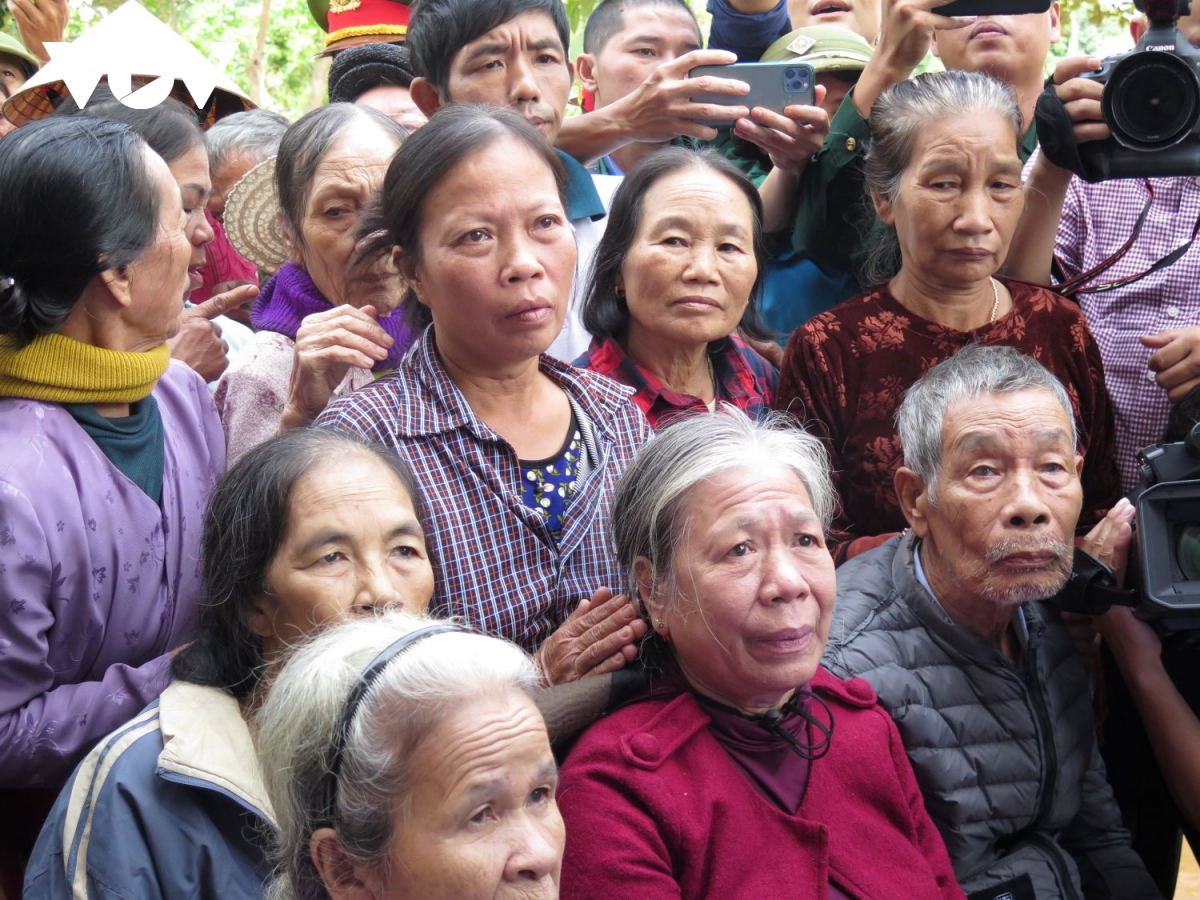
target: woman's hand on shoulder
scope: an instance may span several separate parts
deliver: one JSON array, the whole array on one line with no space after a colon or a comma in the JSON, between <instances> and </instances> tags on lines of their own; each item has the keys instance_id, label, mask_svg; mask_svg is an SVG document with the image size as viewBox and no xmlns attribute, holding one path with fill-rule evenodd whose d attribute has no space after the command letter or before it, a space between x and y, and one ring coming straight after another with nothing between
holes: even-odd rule
<instances>
[{"instance_id":1,"label":"woman's hand on shoulder","mask_svg":"<svg viewBox=\"0 0 1200 900\"><path fill-rule=\"evenodd\" d=\"M279 428L283 431L309 424L322 412L350 368L370 369L386 357L393 340L376 321L376 312L373 306L358 308L344 305L305 317L298 331L295 344L295 361L292 369L288 393Z\"/></svg>"},{"instance_id":2,"label":"woman's hand on shoulder","mask_svg":"<svg viewBox=\"0 0 1200 900\"><path fill-rule=\"evenodd\" d=\"M638 641L646 634L647 626L627 596L613 593L609 588L599 588L590 599L583 600L556 631L547 638L536 654L536 659L547 683L552 685L574 681L585 676L604 674L618 670L636 657Z\"/></svg>"}]
</instances>

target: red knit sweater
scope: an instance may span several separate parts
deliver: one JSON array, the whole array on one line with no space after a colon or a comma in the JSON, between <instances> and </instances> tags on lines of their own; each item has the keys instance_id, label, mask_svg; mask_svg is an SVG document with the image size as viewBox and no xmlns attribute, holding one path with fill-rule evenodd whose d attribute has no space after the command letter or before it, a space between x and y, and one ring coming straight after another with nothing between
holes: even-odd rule
<instances>
[{"instance_id":1,"label":"red knit sweater","mask_svg":"<svg viewBox=\"0 0 1200 900\"><path fill-rule=\"evenodd\" d=\"M590 727L562 767L558 802L568 829L560 892L563 900L586 898L721 898L825 900L831 881L848 895L865 900L963 898L942 840L929 818L896 727L864 680L843 682L821 669L810 685L834 710L835 729L829 753L812 764L808 788L797 814L791 815L774 805L752 786L708 730L709 719L691 695L639 702Z\"/></svg>"}]
</instances>

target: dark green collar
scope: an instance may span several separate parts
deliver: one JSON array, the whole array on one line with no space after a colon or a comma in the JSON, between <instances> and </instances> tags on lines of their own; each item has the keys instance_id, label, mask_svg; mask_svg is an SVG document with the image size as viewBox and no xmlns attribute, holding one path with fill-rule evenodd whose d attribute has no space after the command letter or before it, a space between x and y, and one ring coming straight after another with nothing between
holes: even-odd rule
<instances>
[{"instance_id":1,"label":"dark green collar","mask_svg":"<svg viewBox=\"0 0 1200 900\"><path fill-rule=\"evenodd\" d=\"M1021 143L1020 154L1022 163L1027 162L1038 145L1038 140L1036 130L1036 122L1032 122Z\"/></svg>"},{"instance_id":2,"label":"dark green collar","mask_svg":"<svg viewBox=\"0 0 1200 900\"><path fill-rule=\"evenodd\" d=\"M109 419L100 415L94 406L81 404L63 404L66 410L95 443L114 466L156 503L161 503L165 459L164 428L160 411L154 397L150 396L130 406L130 416Z\"/></svg>"}]
</instances>

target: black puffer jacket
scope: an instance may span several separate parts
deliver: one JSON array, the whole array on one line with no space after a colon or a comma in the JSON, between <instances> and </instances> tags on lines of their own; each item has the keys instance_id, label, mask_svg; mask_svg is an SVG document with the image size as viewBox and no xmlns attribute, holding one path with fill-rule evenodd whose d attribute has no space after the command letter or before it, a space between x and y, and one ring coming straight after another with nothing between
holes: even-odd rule
<instances>
[{"instance_id":1,"label":"black puffer jacket","mask_svg":"<svg viewBox=\"0 0 1200 900\"><path fill-rule=\"evenodd\" d=\"M1161 897L1130 845L1096 747L1088 676L1054 607L1042 602L1023 606L1028 633L1018 660L1010 660L982 639L956 624L917 581L913 560L914 537L910 532L850 561L838 570L838 597L824 663L835 675L867 679L896 721L932 818L944 838L959 881L967 893L977 897L1131 899Z\"/></svg>"}]
</instances>

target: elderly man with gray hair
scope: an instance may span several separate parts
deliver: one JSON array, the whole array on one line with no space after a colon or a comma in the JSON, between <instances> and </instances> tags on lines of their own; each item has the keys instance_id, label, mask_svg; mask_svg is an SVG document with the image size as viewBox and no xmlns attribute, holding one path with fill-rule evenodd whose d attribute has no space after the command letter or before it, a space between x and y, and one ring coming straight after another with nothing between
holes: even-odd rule
<instances>
[{"instance_id":1,"label":"elderly man with gray hair","mask_svg":"<svg viewBox=\"0 0 1200 900\"><path fill-rule=\"evenodd\" d=\"M202 283L192 294L193 302L199 302L239 284L259 284L257 266L240 255L229 241L224 228L224 218L226 203L233 188L251 169L278 153L280 141L289 124L287 119L277 113L261 108L228 115L209 128L204 136L210 165L212 188L207 200L206 218L215 236L206 249L206 262L201 272ZM232 310L229 315L242 324L249 325L248 308ZM248 340L250 335L247 330L238 344L237 350ZM230 358L236 350L231 346Z\"/></svg>"},{"instance_id":2,"label":"elderly man with gray hair","mask_svg":"<svg viewBox=\"0 0 1200 900\"><path fill-rule=\"evenodd\" d=\"M1083 499L1079 477L1082 466L1069 396L1050 371L1012 348L971 345L928 371L908 392L896 418L905 456L895 484L910 530L846 564L838 573L838 600L823 662L835 675L867 679L897 724L931 816L946 843L958 880L972 900L1160 897L1122 826L1095 742L1089 678L1055 607L1046 601L1064 588L1073 562L1072 537ZM1131 534L1132 507L1124 499L1088 534L1083 548L1102 559L1123 559Z\"/></svg>"}]
</instances>

